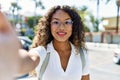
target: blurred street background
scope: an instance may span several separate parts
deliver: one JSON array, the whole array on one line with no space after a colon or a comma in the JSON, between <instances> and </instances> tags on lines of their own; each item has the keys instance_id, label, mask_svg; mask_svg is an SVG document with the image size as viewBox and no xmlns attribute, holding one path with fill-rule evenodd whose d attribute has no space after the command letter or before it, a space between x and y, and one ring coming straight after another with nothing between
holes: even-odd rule
<instances>
[{"instance_id":1,"label":"blurred street background","mask_svg":"<svg viewBox=\"0 0 120 80\"><path fill-rule=\"evenodd\" d=\"M88 52L90 60L90 68L91 76L91 80L120 80L120 65L115 64L113 61L114 50L119 48L119 45L113 44L107 44L91 43L86 43L88 48Z\"/></svg>"},{"instance_id":2,"label":"blurred street background","mask_svg":"<svg viewBox=\"0 0 120 80\"><path fill-rule=\"evenodd\" d=\"M120 80L120 65L116 64L113 62L114 52L116 49L120 49L120 18L119 14L120 0L0 0L0 11L4 12L7 17L18 34L18 36L23 46L23 49L29 50L31 44L35 34L35 32L39 19L47 13L48 9L49 9L53 6L58 5L67 5L71 6L78 11L79 15L80 15L85 26L85 34L86 46L87 46L90 59L90 70L91 76L90 74L91 80Z\"/></svg>"}]
</instances>

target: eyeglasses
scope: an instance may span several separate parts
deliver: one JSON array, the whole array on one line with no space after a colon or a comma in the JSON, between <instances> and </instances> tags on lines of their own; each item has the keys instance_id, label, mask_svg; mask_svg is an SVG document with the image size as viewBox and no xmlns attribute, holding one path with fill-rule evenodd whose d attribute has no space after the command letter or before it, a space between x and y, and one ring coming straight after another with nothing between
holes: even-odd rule
<instances>
[{"instance_id":1,"label":"eyeglasses","mask_svg":"<svg viewBox=\"0 0 120 80\"><path fill-rule=\"evenodd\" d=\"M65 27L69 26L68 27L73 25L73 21L69 19L69 20L64 21L66 22L60 22L59 20L55 20L51 22L51 25L54 26L58 27L61 26L62 23Z\"/></svg>"}]
</instances>

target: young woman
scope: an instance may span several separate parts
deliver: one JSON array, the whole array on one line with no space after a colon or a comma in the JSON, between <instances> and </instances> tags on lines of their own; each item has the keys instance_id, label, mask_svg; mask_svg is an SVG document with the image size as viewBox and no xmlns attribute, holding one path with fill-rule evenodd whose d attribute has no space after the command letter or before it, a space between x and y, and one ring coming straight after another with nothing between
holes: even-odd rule
<instances>
[{"instance_id":1,"label":"young woman","mask_svg":"<svg viewBox=\"0 0 120 80\"><path fill-rule=\"evenodd\" d=\"M38 25L38 29L37 29L35 38L34 38L32 47L33 47L29 52L29 53L24 50L19 50L20 55L21 59L20 60L19 71L20 75L23 74L27 73L36 68L37 76L39 76L41 65L45 63L42 61L44 61L47 54L50 53L50 57L44 73L42 77L42 80L90 80L89 75L89 67L88 54L87 54L85 49L84 32L84 27L81 18L77 12L75 10L68 6L55 6L42 18L40 20ZM85 56L85 63L86 63L83 69L82 68L82 60L79 53L81 48L83 49L83 53Z\"/></svg>"},{"instance_id":2,"label":"young woman","mask_svg":"<svg viewBox=\"0 0 120 80\"><path fill-rule=\"evenodd\" d=\"M86 60L86 64L83 71L82 70L82 65L79 53L80 48L85 48L84 42L85 44L84 37L84 27L81 18L77 12L75 10L68 6L56 6L51 9L50 10L44 17L40 19L37 30L36 35L33 41L33 48L35 48L30 51L31 54L35 54L39 55L40 59L40 63L36 69L38 74L39 74L39 70L42 64L44 64L43 61L45 58L46 54L50 52L50 57L49 62L45 71L43 75L43 80L81 80L89 80L89 68L87 55L88 55L84 50L84 52Z\"/></svg>"}]
</instances>

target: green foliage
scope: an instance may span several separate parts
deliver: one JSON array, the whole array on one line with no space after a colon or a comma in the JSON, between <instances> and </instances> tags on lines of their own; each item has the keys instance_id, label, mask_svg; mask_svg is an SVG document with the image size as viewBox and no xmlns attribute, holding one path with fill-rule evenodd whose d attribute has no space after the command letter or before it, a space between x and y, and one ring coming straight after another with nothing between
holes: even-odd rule
<instances>
[{"instance_id":1,"label":"green foliage","mask_svg":"<svg viewBox=\"0 0 120 80\"><path fill-rule=\"evenodd\" d=\"M93 15L91 11L88 10L88 7L84 6L80 7L82 8L76 8L79 14L80 15L85 26L85 30L86 32L90 32L89 25L85 22L91 23L94 29L94 32L98 32L99 30L99 23L104 19L102 18L98 20L94 15ZM87 17L87 18L86 19L86 17Z\"/></svg>"},{"instance_id":2,"label":"green foliage","mask_svg":"<svg viewBox=\"0 0 120 80\"><path fill-rule=\"evenodd\" d=\"M94 28L94 32L98 32L99 30L99 23L104 20L102 19L104 18L99 19L99 20L92 15L90 15L90 21L92 24Z\"/></svg>"},{"instance_id":3,"label":"green foliage","mask_svg":"<svg viewBox=\"0 0 120 80\"><path fill-rule=\"evenodd\" d=\"M16 15L15 16L15 12L19 13L17 12L22 9L17 3L18 2L12 2L10 8L9 8L12 13L13 17L14 20L11 20L11 21L14 27L15 25L18 21L19 20L15 17L17 16L18 18L18 14Z\"/></svg>"},{"instance_id":4,"label":"green foliage","mask_svg":"<svg viewBox=\"0 0 120 80\"><path fill-rule=\"evenodd\" d=\"M39 20L42 16L36 16L38 17L31 16L33 17L28 17L26 22L30 28L34 28L34 20L37 20L35 22L37 23L35 24L36 26Z\"/></svg>"},{"instance_id":5,"label":"green foliage","mask_svg":"<svg viewBox=\"0 0 120 80\"><path fill-rule=\"evenodd\" d=\"M98 19L96 19L93 26L94 26L94 32L98 32L99 30L99 23L100 23Z\"/></svg>"},{"instance_id":6,"label":"green foliage","mask_svg":"<svg viewBox=\"0 0 120 80\"><path fill-rule=\"evenodd\" d=\"M14 16L14 12L17 11L21 10L21 8L16 2L12 2L10 8L10 9L12 12Z\"/></svg>"},{"instance_id":7,"label":"green foliage","mask_svg":"<svg viewBox=\"0 0 120 80\"><path fill-rule=\"evenodd\" d=\"M38 0L33 0L35 4L36 9L37 8L40 7L41 9L45 9L45 7L42 2L41 0L36 1Z\"/></svg>"},{"instance_id":8,"label":"green foliage","mask_svg":"<svg viewBox=\"0 0 120 80\"><path fill-rule=\"evenodd\" d=\"M99 23L104 19L99 19L99 20L96 18L91 14L90 17L90 21L92 22L94 29L95 32L98 32L99 30ZM108 4L111 0L95 0L97 4L96 8L97 6L97 16L99 16L98 13L99 15L100 2L103 1L106 3L104 4ZM93 0L88 0L91 1L95 1Z\"/></svg>"},{"instance_id":9,"label":"green foliage","mask_svg":"<svg viewBox=\"0 0 120 80\"><path fill-rule=\"evenodd\" d=\"M90 32L89 26L86 24L84 23L87 21L85 17L91 14L90 13L88 10L88 7L87 6L83 6L79 8L73 7L78 13L82 19L83 23L85 27L84 26L85 32Z\"/></svg>"},{"instance_id":10,"label":"green foliage","mask_svg":"<svg viewBox=\"0 0 120 80\"><path fill-rule=\"evenodd\" d=\"M85 26L85 28L84 26L85 32L90 32L90 29L89 28Z\"/></svg>"}]
</instances>

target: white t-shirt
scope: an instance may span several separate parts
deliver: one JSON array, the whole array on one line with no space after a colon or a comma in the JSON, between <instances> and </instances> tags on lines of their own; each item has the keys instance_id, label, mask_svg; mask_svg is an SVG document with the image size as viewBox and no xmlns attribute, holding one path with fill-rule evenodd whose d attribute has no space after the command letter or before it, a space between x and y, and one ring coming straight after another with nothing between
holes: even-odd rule
<instances>
[{"instance_id":1,"label":"white t-shirt","mask_svg":"<svg viewBox=\"0 0 120 80\"><path fill-rule=\"evenodd\" d=\"M64 71L61 65L60 58L57 52L54 48L52 42L47 45L47 50L42 46L40 46L31 50L30 52L34 52L33 51L39 54L40 58L40 62L36 69L38 75L39 75L39 71L43 62L43 61L45 58L47 53L50 52L50 57L49 62L45 71L43 75L43 79L41 80L80 80L82 76L82 75L86 75L89 74L89 67L88 56L85 50L84 52L85 54L86 64L82 73L82 65L80 57L80 54L76 54L75 48L73 44L71 44L71 49L72 47L71 53L67 66L66 71Z\"/></svg>"}]
</instances>

